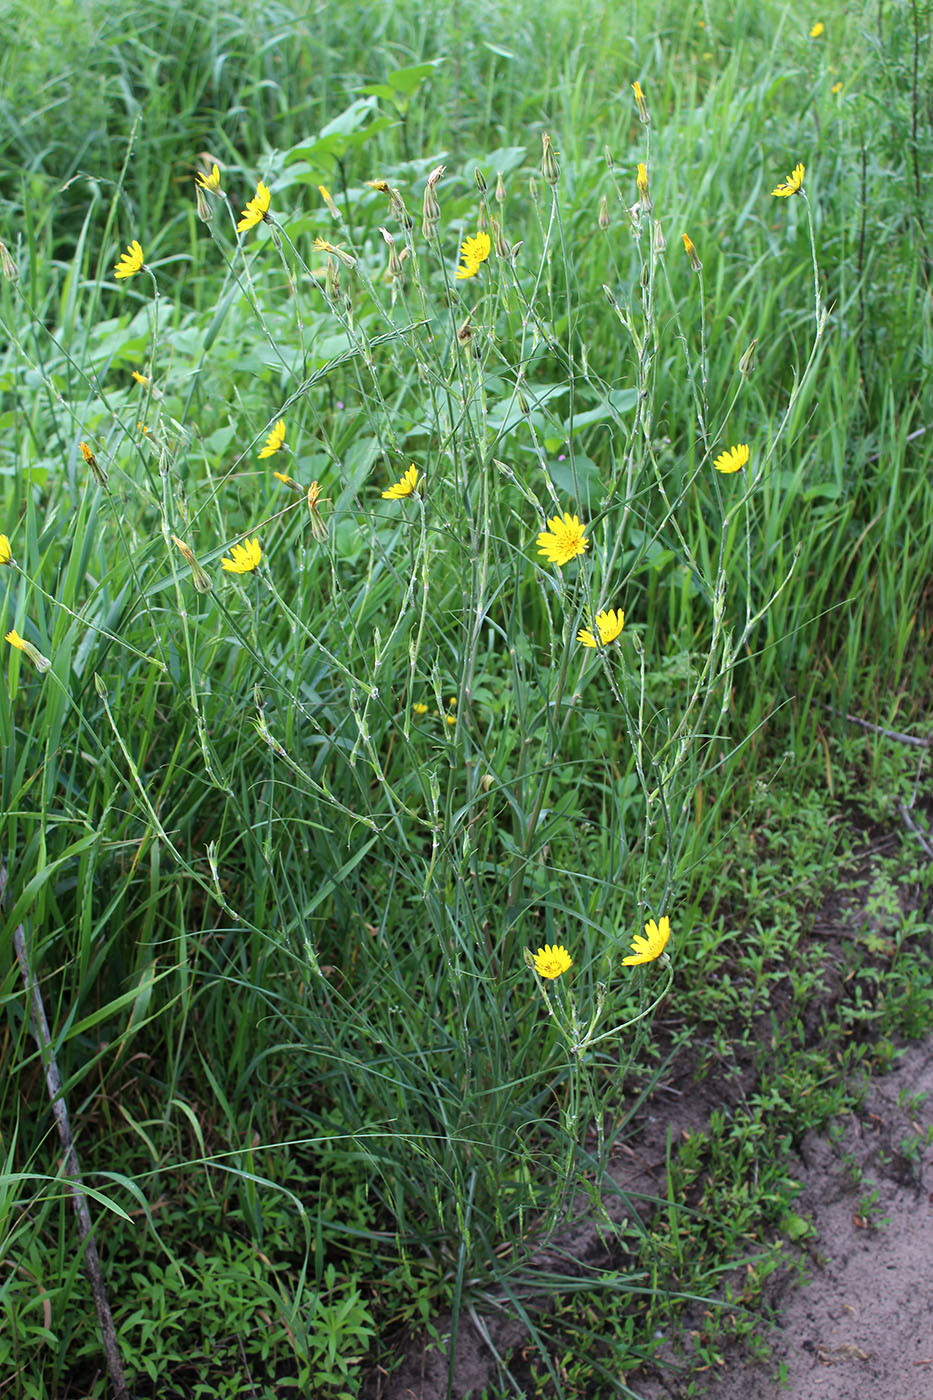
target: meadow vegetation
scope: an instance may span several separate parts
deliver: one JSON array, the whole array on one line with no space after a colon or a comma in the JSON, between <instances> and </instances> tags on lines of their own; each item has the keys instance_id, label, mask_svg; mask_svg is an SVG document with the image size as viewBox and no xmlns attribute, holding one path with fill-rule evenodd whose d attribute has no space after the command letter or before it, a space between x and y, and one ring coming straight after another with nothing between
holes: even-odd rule
<instances>
[{"instance_id":1,"label":"meadow vegetation","mask_svg":"<svg viewBox=\"0 0 933 1400\"><path fill-rule=\"evenodd\" d=\"M48 7L14 0L1 21L0 282L0 638L0 853L7 871L0 935L0 1394L39 1400L110 1392L60 1164L61 1155L14 941L18 929L45 1004L131 1393L163 1396L356 1395L422 1328L504 1307L525 1321L529 1343L496 1394L621 1395L686 1298L717 1299L699 1350L713 1365L724 1325L745 1329L763 1278L800 1233L790 1155L797 1136L846 1101L845 1068L883 1063L930 1024L928 861L910 837L876 873L878 918L847 952L845 989L812 1035L827 965L812 914L858 859L850 815L883 828L915 808L922 754L844 717L929 738L933 495L930 0L872 0L823 17L795 3L457 6L159 3L123 12L90 0ZM652 1088L678 1053L707 1078L754 1070L755 1090L670 1157L666 1200L606 1217L612 1155L637 1130ZM540 1251L585 1214L604 1223L613 1267L558 1270ZM667 919L671 937L632 965L633 937ZM726 1271L749 1258L738 1295Z\"/></svg>"}]
</instances>

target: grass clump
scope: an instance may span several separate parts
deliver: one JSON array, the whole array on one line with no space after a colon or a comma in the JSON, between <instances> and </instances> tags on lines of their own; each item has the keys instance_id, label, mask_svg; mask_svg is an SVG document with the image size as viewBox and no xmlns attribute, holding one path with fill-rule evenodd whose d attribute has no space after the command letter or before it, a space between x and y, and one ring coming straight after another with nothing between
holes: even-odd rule
<instances>
[{"instance_id":1,"label":"grass clump","mask_svg":"<svg viewBox=\"0 0 933 1400\"><path fill-rule=\"evenodd\" d=\"M67 140L52 128L76 80L54 66L56 13L41 15L11 65L0 208L8 257L0 386L9 403L0 496L9 557L0 570L0 634L11 637L0 714L6 945L22 925L41 987L118 1305L115 1322L131 1382L193 1387L197 1365L177 1339L203 1293L198 1355L222 1357L228 1393L358 1389L362 1358L395 1329L503 1299L533 1326L552 1393L594 1393L560 1369L525 1305L545 1246L584 1210L604 1222L608 1164L662 1061L650 1020L663 1004L660 1039L702 1041L701 1069L754 1039L742 1002L786 999L791 1049L745 1115L712 1122L705 1166L737 1228L669 1256L640 1222L624 1234L627 1263L594 1283L580 1317L614 1316L615 1353L649 1355L631 1300L705 1289L793 1205L791 1187L738 1188L725 1169L786 1129L787 1079L813 1086L802 1010L817 985L800 883L819 890L830 852L822 792L789 808L800 773L848 774L820 727L870 684L876 723L911 725L920 711L930 449L920 426L926 333L908 343L904 306L928 306L928 269L910 250L925 216L923 111L898 92L899 73L929 60L906 8L879 40L854 17L811 40L792 7L770 3L737 20L721 5L692 18L519 10L509 47L488 12L330 10L314 35L288 7L224 14L196 5L118 24L91 4L75 16L74 49L96 75ZM29 1020L9 957L0 1128L8 1158L4 1257L24 1251L0 1287L14 1340L5 1362L26 1395L93 1392L94 1331L62 1322L81 1295ZM879 46L886 56L886 120L914 144L875 200L858 154ZM922 1024L918 1001L892 976L881 1026ZM630 965L644 925L656 930L644 965ZM772 196L800 163L802 185ZM894 907L878 886L879 928ZM844 1012L866 1030L865 1001Z\"/></svg>"}]
</instances>

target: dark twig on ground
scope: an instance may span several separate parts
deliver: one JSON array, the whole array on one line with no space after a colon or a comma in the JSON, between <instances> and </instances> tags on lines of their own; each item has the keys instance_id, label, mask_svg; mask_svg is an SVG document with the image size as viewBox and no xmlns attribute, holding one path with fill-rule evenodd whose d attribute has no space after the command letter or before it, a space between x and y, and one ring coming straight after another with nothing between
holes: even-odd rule
<instances>
[{"instance_id":1,"label":"dark twig on ground","mask_svg":"<svg viewBox=\"0 0 933 1400\"><path fill-rule=\"evenodd\" d=\"M915 736L882 727L850 713L841 711L828 704L824 707L832 713L845 718L849 722L860 726L868 730L905 744L926 748L933 748L933 738Z\"/></svg>"}]
</instances>

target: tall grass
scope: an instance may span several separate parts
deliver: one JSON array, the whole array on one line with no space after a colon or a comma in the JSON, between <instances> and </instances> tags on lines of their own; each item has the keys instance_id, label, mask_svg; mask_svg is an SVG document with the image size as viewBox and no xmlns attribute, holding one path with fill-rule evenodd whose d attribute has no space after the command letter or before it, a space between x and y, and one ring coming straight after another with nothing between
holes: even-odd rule
<instances>
[{"instance_id":1,"label":"tall grass","mask_svg":"<svg viewBox=\"0 0 933 1400\"><path fill-rule=\"evenodd\" d=\"M689 969L719 841L762 757L760 726L804 762L823 702L907 724L920 710L929 565L929 268L914 250L928 214L929 115L912 97L930 64L919 7L891 6L880 36L869 8L813 41L796 6L704 7L703 24L660 7L517 10L508 44L492 10L327 8L313 29L288 7L200 7L116 17L95 6L10 16L25 36L6 46L2 234L19 274L2 285L3 519L14 562L0 572L0 635L14 627L52 662L42 676L13 648L0 706L6 940L23 923L45 998L86 1175L114 1212L100 1217L104 1262L137 1287L116 1309L121 1342L138 1383L153 1336L164 1350L151 1378L184 1375L168 1342L195 1281L227 1306L231 1333L257 1297L276 1325L248 1338L253 1373L306 1387L352 1387L350 1362L379 1327L516 1288L544 1243L583 1206L598 1213L608 1154L633 1122L652 1059L650 1014L678 968ZM4 965L4 1256L21 1261L0 1280L20 1394L53 1395L94 1355L94 1334L65 1325L80 1290L23 996L10 957ZM566 511L584 522L588 548L561 568L545 562L536 536ZM671 918L671 968L622 964L647 919ZM522 952L565 944L573 971L547 984ZM486 228L494 246L473 277L455 277L461 240ZM622 635L592 650L577 640L605 608L625 609ZM224 190L199 222L192 176L217 160ZM238 235L235 224L260 179L271 189L270 220ZM254 573L222 571L234 544L258 538L264 557ZM804 194L780 201L769 193L799 159L808 165ZM138 237L147 269L118 284L114 261ZM722 449L749 442L749 466L727 477L712 466ZM439 221L421 227L426 179L439 164ZM419 473L414 495L383 498L412 463ZM615 1287L649 1289L652 1274L639 1263ZM639 123L629 84L640 79L651 122ZM52 64L67 23L75 67ZM542 135L553 139L559 171L542 163ZM281 418L284 447L258 455ZM203 592L179 538L209 575Z\"/></svg>"}]
</instances>

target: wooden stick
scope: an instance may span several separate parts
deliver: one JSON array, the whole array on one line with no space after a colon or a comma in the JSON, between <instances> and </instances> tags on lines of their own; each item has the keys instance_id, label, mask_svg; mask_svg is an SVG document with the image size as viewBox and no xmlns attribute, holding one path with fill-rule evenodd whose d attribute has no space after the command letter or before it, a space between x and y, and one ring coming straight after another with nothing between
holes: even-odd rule
<instances>
[{"instance_id":1,"label":"wooden stick","mask_svg":"<svg viewBox=\"0 0 933 1400\"><path fill-rule=\"evenodd\" d=\"M844 712L826 703L825 708L832 713L844 718L848 721L885 737L910 745L926 748L933 747L933 739L915 736L884 728L850 713Z\"/></svg>"},{"instance_id":2,"label":"wooden stick","mask_svg":"<svg viewBox=\"0 0 933 1400\"><path fill-rule=\"evenodd\" d=\"M47 1088L59 1137L64 1153L64 1170L67 1175L66 1186L71 1195L77 1219L79 1237L84 1247L84 1263L93 1294L101 1336L116 1400L130 1400L93 1232L90 1214L72 1134L61 1078L56 1061L40 989L31 969L23 923L19 924L13 932L14 948L30 1004L33 1032L45 1068ZM6 863L0 859L0 908L3 904L7 880Z\"/></svg>"}]
</instances>

